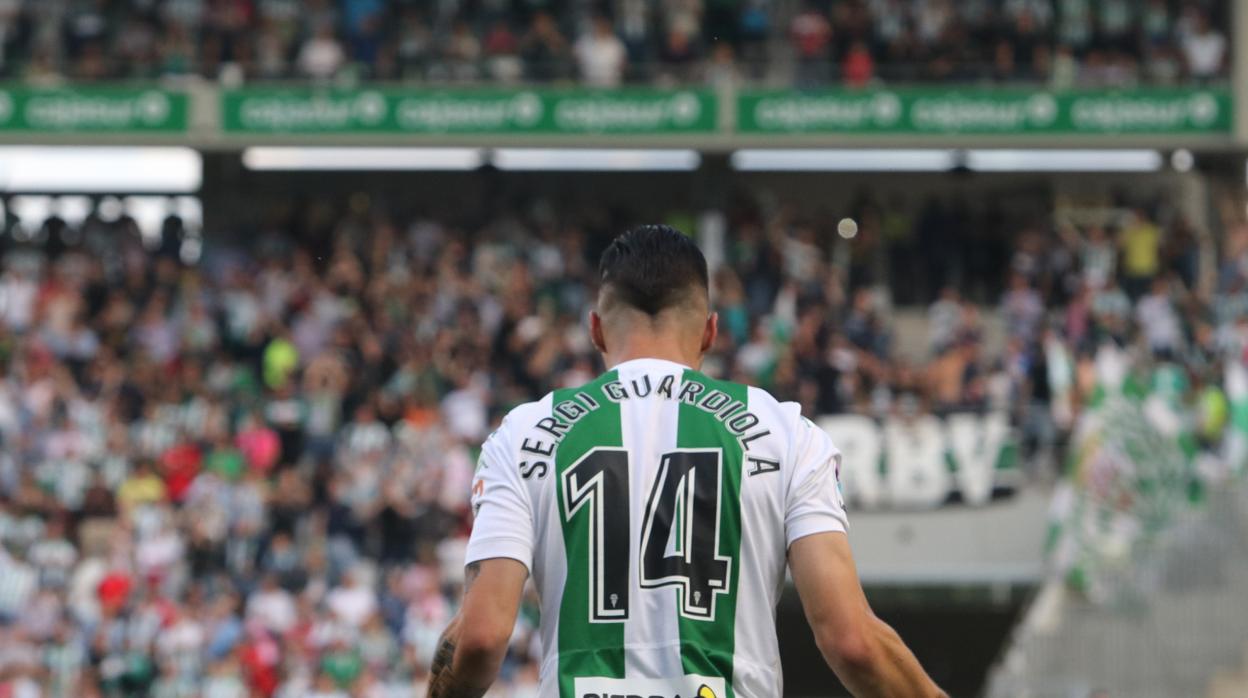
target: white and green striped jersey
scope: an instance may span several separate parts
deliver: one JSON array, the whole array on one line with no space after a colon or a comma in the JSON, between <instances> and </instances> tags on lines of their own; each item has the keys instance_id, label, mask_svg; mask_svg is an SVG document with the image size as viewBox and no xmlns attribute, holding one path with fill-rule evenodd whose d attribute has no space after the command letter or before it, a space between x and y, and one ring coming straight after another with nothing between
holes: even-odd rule
<instances>
[{"instance_id":1,"label":"white and green striped jersey","mask_svg":"<svg viewBox=\"0 0 1248 698\"><path fill-rule=\"evenodd\" d=\"M615 695L672 698L775 698L783 693L773 612L785 580L787 546L798 538L820 532L846 530L846 519L837 483L840 455L827 434L802 417L796 403L780 403L763 390L713 379L679 364L652 358L625 362L583 387L560 390L513 410L485 444L473 489L474 527L467 550L467 563L501 557L516 559L528 567L541 598L541 697L602 698Z\"/></svg>"}]
</instances>

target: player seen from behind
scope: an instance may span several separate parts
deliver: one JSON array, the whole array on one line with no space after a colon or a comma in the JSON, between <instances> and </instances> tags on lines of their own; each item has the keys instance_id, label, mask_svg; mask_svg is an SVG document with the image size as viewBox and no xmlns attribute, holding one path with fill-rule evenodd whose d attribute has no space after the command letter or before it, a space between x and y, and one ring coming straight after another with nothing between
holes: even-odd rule
<instances>
[{"instance_id":1,"label":"player seen from behind","mask_svg":"<svg viewBox=\"0 0 1248 698\"><path fill-rule=\"evenodd\" d=\"M590 334L610 370L584 386L560 390L513 410L484 445L471 497L476 517L468 548L464 603L442 638L430 679L430 697L484 696L502 664L527 577L532 576L541 600L540 637L543 651L540 696L555 698L597 698L620 695L672 698L779 698L783 683L773 614L788 565L822 655L850 690L858 696L943 696L895 632L872 614L862 591L845 533L846 519L837 484L840 454L826 434L800 415L798 404L779 402L761 389L710 378L697 370L717 333L717 316L709 310L707 261L692 240L667 226L644 226L622 234L603 252L597 310L590 314Z\"/></svg>"}]
</instances>

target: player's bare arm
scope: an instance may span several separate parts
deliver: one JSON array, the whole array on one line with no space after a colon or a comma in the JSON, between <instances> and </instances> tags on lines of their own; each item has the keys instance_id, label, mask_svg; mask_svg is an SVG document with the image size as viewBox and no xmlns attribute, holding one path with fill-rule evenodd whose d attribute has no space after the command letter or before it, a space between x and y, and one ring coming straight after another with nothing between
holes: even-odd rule
<instances>
[{"instance_id":1,"label":"player's bare arm","mask_svg":"<svg viewBox=\"0 0 1248 698\"><path fill-rule=\"evenodd\" d=\"M432 664L428 698L481 698L494 681L505 656L508 642L513 630L528 570L516 560L497 558L471 563L466 567L464 601L460 611L443 633Z\"/></svg>"},{"instance_id":2,"label":"player's bare arm","mask_svg":"<svg viewBox=\"0 0 1248 698\"><path fill-rule=\"evenodd\" d=\"M874 615L861 588L846 534L829 532L807 536L794 541L789 550L790 569L818 647L831 668L855 696L866 698L879 696L926 698L946 695L926 674L914 656L893 629Z\"/></svg>"}]
</instances>

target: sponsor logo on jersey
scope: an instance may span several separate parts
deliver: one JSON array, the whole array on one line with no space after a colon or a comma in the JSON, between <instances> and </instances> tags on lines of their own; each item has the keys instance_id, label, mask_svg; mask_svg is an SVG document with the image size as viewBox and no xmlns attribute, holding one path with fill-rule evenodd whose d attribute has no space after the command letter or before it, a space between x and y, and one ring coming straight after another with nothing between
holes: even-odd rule
<instances>
[{"instance_id":1,"label":"sponsor logo on jersey","mask_svg":"<svg viewBox=\"0 0 1248 698\"><path fill-rule=\"evenodd\" d=\"M597 677L580 677L575 680L575 695L579 698L723 698L726 694L724 678L693 675L685 676L659 679L617 679Z\"/></svg>"},{"instance_id":2,"label":"sponsor logo on jersey","mask_svg":"<svg viewBox=\"0 0 1248 698\"><path fill-rule=\"evenodd\" d=\"M474 516L478 515L482 503L481 499L484 491L485 484L483 478L477 478L473 485L470 500Z\"/></svg>"}]
</instances>

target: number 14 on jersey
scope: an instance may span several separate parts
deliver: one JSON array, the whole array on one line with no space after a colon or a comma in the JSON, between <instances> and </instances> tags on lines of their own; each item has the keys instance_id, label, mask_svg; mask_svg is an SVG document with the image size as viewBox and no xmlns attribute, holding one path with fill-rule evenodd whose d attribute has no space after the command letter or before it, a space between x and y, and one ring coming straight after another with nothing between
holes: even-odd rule
<instances>
[{"instance_id":1,"label":"number 14 on jersey","mask_svg":"<svg viewBox=\"0 0 1248 698\"><path fill-rule=\"evenodd\" d=\"M663 454L646 505L641 530L639 585L643 590L677 586L680 615L691 619L714 620L716 597L728 591L732 558L719 554L719 532L721 515L722 449L677 449ZM629 545L632 504L630 500L630 454L626 449L597 447L588 452L563 472L562 511L568 522L585 517L589 526L590 621L595 622L618 622L628 619L631 582Z\"/></svg>"}]
</instances>

